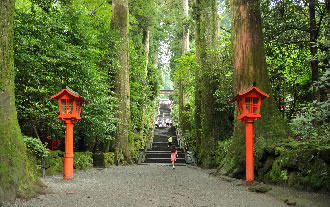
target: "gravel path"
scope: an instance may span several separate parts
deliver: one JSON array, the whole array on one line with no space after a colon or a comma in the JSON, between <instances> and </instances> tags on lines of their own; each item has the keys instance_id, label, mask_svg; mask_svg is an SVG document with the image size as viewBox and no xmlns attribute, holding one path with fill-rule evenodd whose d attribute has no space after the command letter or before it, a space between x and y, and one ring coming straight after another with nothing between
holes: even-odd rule
<instances>
[{"instance_id":1,"label":"gravel path","mask_svg":"<svg viewBox=\"0 0 330 207\"><path fill-rule=\"evenodd\" d=\"M3 206L31 206L35 207L72 206L79 206L98 207L109 206L113 207L122 206L145 206L217 206L225 207L230 206L276 207L287 206L286 204L267 194L260 194L249 192L245 186L236 186L235 184L224 181L220 178L209 175L207 172L196 167L184 166L178 166L174 169L167 165L160 165L152 164L147 165L115 166L103 169L94 169L86 171L75 172L73 180L65 180L60 176L53 176L47 177L41 180L49 187L47 189L48 193L29 200L16 200L15 203L8 203Z\"/></svg>"}]
</instances>

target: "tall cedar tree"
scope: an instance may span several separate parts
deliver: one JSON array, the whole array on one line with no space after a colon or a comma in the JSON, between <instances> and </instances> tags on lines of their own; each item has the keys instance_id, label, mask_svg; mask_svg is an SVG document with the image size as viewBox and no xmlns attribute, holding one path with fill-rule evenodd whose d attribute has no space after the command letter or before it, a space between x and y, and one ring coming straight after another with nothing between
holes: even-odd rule
<instances>
[{"instance_id":1,"label":"tall cedar tree","mask_svg":"<svg viewBox=\"0 0 330 207\"><path fill-rule=\"evenodd\" d=\"M128 4L128 0L112 0L112 20L111 25L112 29L118 30L121 42L121 46L120 51L118 55L120 66L116 73L115 78L115 95L118 100L118 110L117 117L119 120L119 122L116 134L116 157L117 165L120 160L121 155L123 155L125 160L130 163L131 161L130 153L128 145L128 134L130 127L130 96L129 73L129 68L128 61L129 49L128 26L128 17L129 13Z\"/></svg>"},{"instance_id":2,"label":"tall cedar tree","mask_svg":"<svg viewBox=\"0 0 330 207\"><path fill-rule=\"evenodd\" d=\"M200 143L198 154L200 165L204 168L208 168L214 166L215 164L213 157L213 153L215 149L216 143L221 137L221 118L216 110L216 100L213 94L214 94L217 87L214 80L216 79L214 70L215 60L213 53L216 46L217 38L217 9L216 0L199 0L198 3L198 32L196 32L199 36L197 38L198 46L198 50L197 54L199 55L198 59L201 66L201 79L197 78L195 79L200 82L195 86L199 87L200 92L201 108L200 114L201 122L201 136L197 143Z\"/></svg>"},{"instance_id":3,"label":"tall cedar tree","mask_svg":"<svg viewBox=\"0 0 330 207\"><path fill-rule=\"evenodd\" d=\"M150 32L148 28L147 28L143 30L143 40L144 50L145 62L144 71L143 84L144 88L141 95L143 96L143 97L141 105L141 111L142 113L141 122L140 137L143 138L145 125L145 119L146 103L147 93L146 95L147 89L148 70L149 56L149 52L150 36Z\"/></svg>"},{"instance_id":4,"label":"tall cedar tree","mask_svg":"<svg viewBox=\"0 0 330 207\"><path fill-rule=\"evenodd\" d=\"M195 78L195 104L194 117L195 133L194 135L196 139L196 150L197 154L200 150L201 142L201 97L200 82L201 80L200 75L200 71L196 69ZM201 65L200 56L200 26L201 28L200 19L200 11L198 7L200 0L195 0L195 13L194 18L196 23L195 30L196 53L196 60L199 65Z\"/></svg>"},{"instance_id":5,"label":"tall cedar tree","mask_svg":"<svg viewBox=\"0 0 330 207\"><path fill-rule=\"evenodd\" d=\"M13 21L15 0L1 0L0 5L0 86L0 143L0 204L5 201L13 199L17 196L28 196L34 193L37 189L38 178L34 173L33 168L28 159L20 128L18 123L15 105L15 98L14 89L15 85L14 80L14 64L13 41Z\"/></svg>"},{"instance_id":6,"label":"tall cedar tree","mask_svg":"<svg viewBox=\"0 0 330 207\"><path fill-rule=\"evenodd\" d=\"M258 0L231 0L232 43L233 51L233 60L234 68L233 87L234 93L237 94L246 89L255 81L258 88L264 92L270 94L270 98L263 100L261 107L261 119L254 122L254 151L262 152L255 155L255 165L262 156L264 147L268 144L275 142L282 137L287 137L288 133L288 128L286 123L281 117L272 97L268 75L266 67L266 63L262 29L261 25L260 4ZM226 159L225 165L222 169L228 174L234 176L239 176L244 175L245 169L245 123L235 119L234 126L233 142Z\"/></svg>"},{"instance_id":7,"label":"tall cedar tree","mask_svg":"<svg viewBox=\"0 0 330 207\"><path fill-rule=\"evenodd\" d=\"M187 129L187 121L184 116L183 114L184 108L184 106L186 102L186 93L184 84L181 82L178 83L179 89L179 119L182 131L185 132ZM189 27L187 23L185 22L183 22L182 42L182 55L186 54L184 53L188 51L189 51ZM187 0L182 0L183 14L184 19L187 20L189 16L189 1Z\"/></svg>"}]
</instances>

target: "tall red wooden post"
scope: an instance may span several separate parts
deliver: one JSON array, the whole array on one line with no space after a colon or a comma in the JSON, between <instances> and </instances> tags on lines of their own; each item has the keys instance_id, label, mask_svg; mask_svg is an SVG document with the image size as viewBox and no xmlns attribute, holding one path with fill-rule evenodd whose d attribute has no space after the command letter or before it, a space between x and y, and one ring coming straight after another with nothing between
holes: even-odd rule
<instances>
[{"instance_id":1,"label":"tall red wooden post","mask_svg":"<svg viewBox=\"0 0 330 207\"><path fill-rule=\"evenodd\" d=\"M256 88L254 84L244 91L239 93L238 95L231 100L231 102L237 102L238 115L238 119L245 122L246 146L246 185L249 186L253 183L254 179L254 169L253 146L253 122L261 117L260 112L261 100L265 98L269 97L269 95Z\"/></svg>"},{"instance_id":2,"label":"tall red wooden post","mask_svg":"<svg viewBox=\"0 0 330 207\"><path fill-rule=\"evenodd\" d=\"M67 120L65 121L66 125L65 143L65 147L64 166L64 179L72 179L73 177L73 127L74 122L71 120Z\"/></svg>"},{"instance_id":3,"label":"tall red wooden post","mask_svg":"<svg viewBox=\"0 0 330 207\"><path fill-rule=\"evenodd\" d=\"M80 112L81 114L82 103L88 103L88 101L79 96L76 92L67 87L55 95L51 96L51 98L58 100L59 106L59 114L58 118L62 119L66 124L65 145L64 168L64 179L72 179L73 177L73 124L81 119Z\"/></svg>"},{"instance_id":4,"label":"tall red wooden post","mask_svg":"<svg viewBox=\"0 0 330 207\"><path fill-rule=\"evenodd\" d=\"M247 185L251 185L254 179L254 167L253 148L253 119L247 119L245 122L246 143L246 181Z\"/></svg>"}]
</instances>

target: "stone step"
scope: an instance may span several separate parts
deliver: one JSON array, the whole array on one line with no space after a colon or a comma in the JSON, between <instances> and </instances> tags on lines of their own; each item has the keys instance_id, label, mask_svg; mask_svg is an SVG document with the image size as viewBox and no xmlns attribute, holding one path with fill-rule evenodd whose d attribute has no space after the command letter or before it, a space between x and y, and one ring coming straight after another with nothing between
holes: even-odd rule
<instances>
[{"instance_id":1,"label":"stone step","mask_svg":"<svg viewBox=\"0 0 330 207\"><path fill-rule=\"evenodd\" d=\"M150 150L149 152L149 150L145 153L170 153L170 151L169 150L159 151ZM183 149L177 149L178 153L184 153Z\"/></svg>"},{"instance_id":2,"label":"stone step","mask_svg":"<svg viewBox=\"0 0 330 207\"><path fill-rule=\"evenodd\" d=\"M167 142L165 143L166 142L162 143L158 142L153 142L152 144L152 148L158 148L159 147L164 148L164 147L168 150L170 150ZM178 148L178 144L174 142L173 144Z\"/></svg>"},{"instance_id":3,"label":"stone step","mask_svg":"<svg viewBox=\"0 0 330 207\"><path fill-rule=\"evenodd\" d=\"M155 141L151 144L154 145L163 145L166 146L164 145L168 146L168 142L155 142ZM171 143L174 144L176 147L178 143L174 141Z\"/></svg>"},{"instance_id":4,"label":"stone step","mask_svg":"<svg viewBox=\"0 0 330 207\"><path fill-rule=\"evenodd\" d=\"M154 136L153 140L155 141L153 142L167 142L169 137L170 136ZM177 140L176 137L172 136L173 139L171 140Z\"/></svg>"},{"instance_id":5,"label":"stone step","mask_svg":"<svg viewBox=\"0 0 330 207\"><path fill-rule=\"evenodd\" d=\"M172 164L170 163L142 163L137 165L153 165L164 166L168 166L172 167ZM176 163L175 165L176 167L181 166L188 166L184 163Z\"/></svg>"},{"instance_id":6,"label":"stone step","mask_svg":"<svg viewBox=\"0 0 330 207\"><path fill-rule=\"evenodd\" d=\"M169 158L147 158L144 163L171 163L171 159ZM177 158L176 161L176 163L186 163L185 159L183 158Z\"/></svg>"},{"instance_id":7,"label":"stone step","mask_svg":"<svg viewBox=\"0 0 330 207\"><path fill-rule=\"evenodd\" d=\"M171 153L148 153L147 151L146 156L147 160L149 158L169 158L171 157ZM185 154L183 153L178 153L178 158L184 158L185 156Z\"/></svg>"},{"instance_id":8,"label":"stone step","mask_svg":"<svg viewBox=\"0 0 330 207\"><path fill-rule=\"evenodd\" d=\"M168 145L164 146L158 146L160 145L156 146L153 145L151 149L151 151L170 151L170 149L166 146Z\"/></svg>"}]
</instances>

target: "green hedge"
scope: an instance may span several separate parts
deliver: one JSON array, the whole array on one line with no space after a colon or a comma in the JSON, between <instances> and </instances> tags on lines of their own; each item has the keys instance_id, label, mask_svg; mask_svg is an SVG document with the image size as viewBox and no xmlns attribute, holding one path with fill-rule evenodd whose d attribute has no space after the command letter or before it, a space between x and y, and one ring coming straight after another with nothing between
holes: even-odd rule
<instances>
[{"instance_id":1,"label":"green hedge","mask_svg":"<svg viewBox=\"0 0 330 207\"><path fill-rule=\"evenodd\" d=\"M64 169L64 152L58 150L56 151L50 151L50 152L46 159L46 175L52 175L56 174L63 173Z\"/></svg>"},{"instance_id":2,"label":"green hedge","mask_svg":"<svg viewBox=\"0 0 330 207\"><path fill-rule=\"evenodd\" d=\"M52 175L60 173L63 173L64 169L64 152L58 150L56 151L51 151L47 157L46 160L46 175ZM92 152L74 152L74 170L83 170L90 169L93 167L93 163Z\"/></svg>"},{"instance_id":3,"label":"green hedge","mask_svg":"<svg viewBox=\"0 0 330 207\"><path fill-rule=\"evenodd\" d=\"M46 175L53 175L63 173L64 169L64 152L57 150L55 151L49 151L46 157L45 156L46 171ZM74 166L74 170L84 170L93 168L93 153L91 152L74 152ZM42 162L40 156L37 155L35 150L28 150L28 152L29 158L32 162L37 164L38 176L42 176ZM107 153L103 153L104 157L104 159L105 167L109 167L114 164L114 154L113 152L109 152Z\"/></svg>"},{"instance_id":4,"label":"green hedge","mask_svg":"<svg viewBox=\"0 0 330 207\"><path fill-rule=\"evenodd\" d=\"M84 170L93 168L93 153L91 152L74 152L74 169L77 170Z\"/></svg>"}]
</instances>

